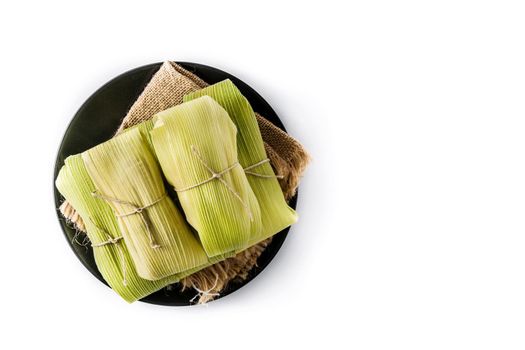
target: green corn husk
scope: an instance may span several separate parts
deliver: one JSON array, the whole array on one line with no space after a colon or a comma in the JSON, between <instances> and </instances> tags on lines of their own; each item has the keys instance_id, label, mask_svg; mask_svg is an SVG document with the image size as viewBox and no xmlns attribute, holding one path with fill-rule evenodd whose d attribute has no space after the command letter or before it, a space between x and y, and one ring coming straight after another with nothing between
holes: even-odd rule
<instances>
[{"instance_id":1,"label":"green corn husk","mask_svg":"<svg viewBox=\"0 0 525 350\"><path fill-rule=\"evenodd\" d=\"M98 200L105 201L112 207L121 231L139 276L149 280L156 280L205 265L209 261L202 247L192 233L180 212L166 193L159 166L151 148L148 133L152 123L142 123L120 135L83 153L82 157L88 172L97 190Z\"/></svg>"},{"instance_id":2,"label":"green corn husk","mask_svg":"<svg viewBox=\"0 0 525 350\"><path fill-rule=\"evenodd\" d=\"M189 94L184 97L185 102L207 95L211 97L225 109L236 126L238 131L237 136L238 158L241 165L246 168L258 163L267 158L262 138L254 112L247 100L229 79ZM261 232L251 238L248 246L255 244L273 235L297 221L297 215L294 210L287 205L281 188L270 164L268 162L251 169L250 172L263 175L268 177L261 177L247 174L248 180L257 198L261 210L262 228Z\"/></svg>"},{"instance_id":3,"label":"green corn husk","mask_svg":"<svg viewBox=\"0 0 525 350\"><path fill-rule=\"evenodd\" d=\"M75 155L67 158L55 182L58 190L75 208L84 219L87 234L91 242L96 247L93 247L95 261L100 272L108 285L125 300L130 303L146 296L195 272L191 270L156 281L150 281L142 278L138 275L125 242L120 240L113 244L97 245L122 236L116 219L109 205L95 198L90 194L96 189L88 174L83 161L80 155Z\"/></svg>"},{"instance_id":4,"label":"green corn husk","mask_svg":"<svg viewBox=\"0 0 525 350\"><path fill-rule=\"evenodd\" d=\"M261 217L258 203L244 172L237 159L236 128L225 110L212 98L205 96L158 113L153 117L154 127L150 133L153 146L162 169L169 182L176 190L188 222L197 230L202 244L208 256L215 256L227 252L245 249L252 236L259 236L261 229ZM219 178L212 178L213 174L223 172Z\"/></svg>"}]
</instances>

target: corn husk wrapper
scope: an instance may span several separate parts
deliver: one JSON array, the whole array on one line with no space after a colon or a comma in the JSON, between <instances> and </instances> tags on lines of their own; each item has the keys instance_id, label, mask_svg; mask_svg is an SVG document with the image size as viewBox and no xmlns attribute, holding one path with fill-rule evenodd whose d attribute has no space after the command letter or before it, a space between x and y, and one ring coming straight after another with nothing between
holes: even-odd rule
<instances>
[{"instance_id":1,"label":"corn husk wrapper","mask_svg":"<svg viewBox=\"0 0 525 350\"><path fill-rule=\"evenodd\" d=\"M268 158L254 112L247 100L229 79L218 83L189 94L184 97L185 102L207 95L211 97L225 109L238 130L237 136L238 158L243 168L248 168ZM267 162L249 170L262 176L247 175L248 180L257 198L261 211L262 229L259 234L251 238L247 246L255 244L279 232L297 221L297 213L287 205L278 181L269 162Z\"/></svg>"},{"instance_id":2,"label":"corn husk wrapper","mask_svg":"<svg viewBox=\"0 0 525 350\"><path fill-rule=\"evenodd\" d=\"M81 154L86 168L97 190L98 200L105 201L111 206L139 276L149 280L156 280L205 265L209 261L202 247L192 233L190 228L179 211L166 193L159 166L151 149L148 132L152 125L148 122L138 125L122 134Z\"/></svg>"},{"instance_id":3,"label":"corn husk wrapper","mask_svg":"<svg viewBox=\"0 0 525 350\"><path fill-rule=\"evenodd\" d=\"M252 238L260 236L261 226L261 217L258 203L244 172L237 159L236 128L226 111L210 97L205 96L156 114L153 120L154 126L150 133L153 146L163 171L169 182L176 190L187 220L198 232L201 242L208 256L214 256L244 249Z\"/></svg>"},{"instance_id":4,"label":"corn husk wrapper","mask_svg":"<svg viewBox=\"0 0 525 350\"><path fill-rule=\"evenodd\" d=\"M115 292L128 302L133 302L161 289L170 284L177 282L182 278L193 273L198 269L191 270L156 281L145 280L139 276L124 240L119 238L121 234L117 221L110 206L104 202L94 198L91 194L95 189L80 155L75 155L67 158L64 165L60 171L55 183L60 192L76 209L85 220L86 232L93 246L94 256L96 264L104 279ZM108 242L113 239L114 243Z\"/></svg>"}]
</instances>

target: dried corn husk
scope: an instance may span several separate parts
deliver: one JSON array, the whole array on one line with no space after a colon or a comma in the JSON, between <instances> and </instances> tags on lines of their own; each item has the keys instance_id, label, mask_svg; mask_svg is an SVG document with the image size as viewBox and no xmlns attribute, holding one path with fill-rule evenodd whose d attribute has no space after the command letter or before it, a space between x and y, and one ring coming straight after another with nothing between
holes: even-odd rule
<instances>
[{"instance_id":1,"label":"dried corn husk","mask_svg":"<svg viewBox=\"0 0 525 350\"><path fill-rule=\"evenodd\" d=\"M208 262L208 258L179 211L166 193L159 166L149 143L148 131L151 127L151 123L145 122L110 140L82 153L86 168L97 190L96 195L98 200L107 202L113 209L123 236L140 277L150 280L156 280L202 266Z\"/></svg>"},{"instance_id":2,"label":"dried corn husk","mask_svg":"<svg viewBox=\"0 0 525 350\"><path fill-rule=\"evenodd\" d=\"M153 146L165 176L175 189L188 221L197 231L208 257L244 249L252 238L260 235L261 219L259 206L244 172L237 159L236 128L226 112L218 103L208 96L200 98L174 107L159 113L154 118L154 127L150 133Z\"/></svg>"},{"instance_id":3,"label":"dried corn husk","mask_svg":"<svg viewBox=\"0 0 525 350\"><path fill-rule=\"evenodd\" d=\"M247 100L229 79L218 83L184 96L184 101L190 101L196 98L207 95L213 98L225 109L236 126L238 131L237 136L238 159L248 175L248 180L258 200L261 212L262 228L260 234L252 238L248 246L255 244L271 236L297 221L297 216L294 210L287 205L278 181L269 162L265 161L267 157L261 134L256 119L255 114Z\"/></svg>"}]
</instances>

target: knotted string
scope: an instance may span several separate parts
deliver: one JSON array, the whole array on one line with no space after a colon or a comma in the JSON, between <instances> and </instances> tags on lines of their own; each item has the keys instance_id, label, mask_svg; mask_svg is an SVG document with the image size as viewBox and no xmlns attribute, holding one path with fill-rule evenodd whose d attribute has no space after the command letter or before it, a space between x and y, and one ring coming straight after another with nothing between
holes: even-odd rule
<instances>
[{"instance_id":1,"label":"knotted string","mask_svg":"<svg viewBox=\"0 0 525 350\"><path fill-rule=\"evenodd\" d=\"M209 293L217 286L218 280L218 275L216 275L216 278L213 286L207 290L204 290L204 291L200 289L195 286L192 287L198 292L189 302L192 303L197 297L201 298L206 296L206 297L210 296L213 297L221 295L218 293Z\"/></svg>"},{"instance_id":2,"label":"knotted string","mask_svg":"<svg viewBox=\"0 0 525 350\"><path fill-rule=\"evenodd\" d=\"M221 177L228 172L235 168L237 166L241 166L237 161L228 167L218 172L211 168L203 158L198 151L196 147L192 144L191 149L196 156L202 164L210 173L211 177L196 184L180 189L175 189L176 192L181 192L189 190L198 187L214 180L218 180L236 197L246 210L251 221L253 221L253 215L249 207L241 197L239 193L235 191L236 190Z\"/></svg>"},{"instance_id":3,"label":"knotted string","mask_svg":"<svg viewBox=\"0 0 525 350\"><path fill-rule=\"evenodd\" d=\"M93 248L105 246L110 244L114 244L117 248L118 253L120 257L120 260L123 278L123 285L127 287L127 278L126 280L127 273L126 264L123 247L119 243L123 238L122 236L112 237L108 232L108 231L94 223L92 219L88 217L91 223L98 229L103 232L108 236L107 240L99 243L91 244Z\"/></svg>"},{"instance_id":4,"label":"knotted string","mask_svg":"<svg viewBox=\"0 0 525 350\"><path fill-rule=\"evenodd\" d=\"M281 179L285 176L281 175L269 175L261 174L254 172L250 171L250 170L266 163L270 162L271 161L267 158L245 168L244 169L245 173L251 175L263 178L276 178Z\"/></svg>"},{"instance_id":5,"label":"knotted string","mask_svg":"<svg viewBox=\"0 0 525 350\"><path fill-rule=\"evenodd\" d=\"M139 214L145 226L148 233L151 248L155 249L161 247L156 242L153 235L148 221L143 212L143 210L148 208L158 203L166 197L166 192L163 195L153 202L143 206L138 206L130 202L114 198L105 195L99 194L96 190L91 193L94 197L102 199L108 202L111 202L129 206L134 209L129 212L121 214L114 214L119 218L130 216L135 214Z\"/></svg>"}]
</instances>

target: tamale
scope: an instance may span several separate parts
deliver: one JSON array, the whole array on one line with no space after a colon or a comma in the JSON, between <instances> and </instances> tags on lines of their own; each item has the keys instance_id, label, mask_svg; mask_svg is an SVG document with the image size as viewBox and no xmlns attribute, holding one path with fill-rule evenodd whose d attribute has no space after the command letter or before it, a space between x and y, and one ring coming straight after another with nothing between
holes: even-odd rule
<instances>
[{"instance_id":1,"label":"tamale","mask_svg":"<svg viewBox=\"0 0 525 350\"><path fill-rule=\"evenodd\" d=\"M152 123L145 122L112 139L82 153L82 157L88 173L96 188L93 194L97 200L106 202L113 210L123 237L140 277L150 280L156 280L201 266L207 263L208 259L204 250L192 233L190 228L179 211L166 193L159 166L151 148L148 132Z\"/></svg>"},{"instance_id":2,"label":"tamale","mask_svg":"<svg viewBox=\"0 0 525 350\"><path fill-rule=\"evenodd\" d=\"M261 227L261 218L259 206L245 174L237 159L236 128L226 111L210 97L206 96L171 108L157 114L153 118L154 126L150 133L155 152L164 173L169 183L174 186L187 220L197 230L201 242L208 256L212 257L232 251L245 249L251 237L260 235Z\"/></svg>"},{"instance_id":3,"label":"tamale","mask_svg":"<svg viewBox=\"0 0 525 350\"><path fill-rule=\"evenodd\" d=\"M226 80L189 94L184 97L185 102L207 95L214 99L225 109L237 128L237 136L238 158L247 175L248 180L260 206L262 225L262 230L251 237L247 247L255 244L271 236L297 221L297 215L293 209L288 206L273 170L268 160L261 135L254 112L247 100L230 80Z\"/></svg>"},{"instance_id":4,"label":"tamale","mask_svg":"<svg viewBox=\"0 0 525 350\"><path fill-rule=\"evenodd\" d=\"M150 281L139 277L122 236L115 217L109 205L93 197L92 193L95 187L88 174L83 161L80 155L75 155L67 158L64 165L61 169L55 183L59 191L75 208L84 219L87 234L92 244L96 264L104 279L115 292L128 302L132 302L142 298L170 284L177 282L181 278L191 274L191 270L156 281Z\"/></svg>"}]
</instances>

